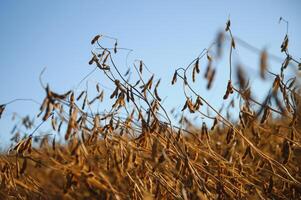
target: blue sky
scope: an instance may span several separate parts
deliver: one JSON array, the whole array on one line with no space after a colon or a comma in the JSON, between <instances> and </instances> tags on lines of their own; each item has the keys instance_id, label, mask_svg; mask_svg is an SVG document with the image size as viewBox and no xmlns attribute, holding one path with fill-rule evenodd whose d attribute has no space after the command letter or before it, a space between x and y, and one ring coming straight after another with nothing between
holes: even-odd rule
<instances>
[{"instance_id":1,"label":"blue sky","mask_svg":"<svg viewBox=\"0 0 301 200\"><path fill-rule=\"evenodd\" d=\"M0 72L1 76L0 91L0 104L4 103L16 98L31 98L41 102L44 96L44 92L39 83L39 75L43 68L47 67L43 77L43 81L49 83L54 90L62 92L76 87L80 79L92 69L88 64L91 54L90 40L97 34L105 34L118 38L119 46L134 49L129 60L142 59L153 72L163 79L161 91L163 97L167 97L166 102L167 106L175 106L183 104L183 99L179 93L179 88L169 88L170 80L175 69L186 65L200 53L202 49L208 47L214 40L218 31L223 29L230 14L231 24L234 35L243 39L261 49L266 47L270 53L283 57L280 53L280 46L286 31L285 24L278 24L278 20L281 16L289 21L290 53L300 59L301 46L300 1L271 0L267 1L256 0L252 1L180 1L176 0L130 1L92 1L57 0L49 1L34 1L0 0ZM0 121L0 147L5 144L9 137L9 132L12 125L10 121L13 112L17 111L22 115L38 112L38 106L31 102L24 102L20 101L8 106ZM246 70L249 74L256 73L258 62L258 55L253 54L238 46L234 56L234 62L241 63L246 63ZM214 104L219 105L225 89L225 84L215 84L212 91L208 93L200 80L200 90ZM222 83L226 83L228 75L228 66L226 62L217 66L218 75L217 79ZM88 80L97 81L110 87L100 74L96 73ZM279 69L280 63L271 63L275 69ZM121 53L120 59L124 61L126 55ZM261 81L257 87L266 88ZM120 70L126 72L124 64Z\"/></svg>"}]
</instances>

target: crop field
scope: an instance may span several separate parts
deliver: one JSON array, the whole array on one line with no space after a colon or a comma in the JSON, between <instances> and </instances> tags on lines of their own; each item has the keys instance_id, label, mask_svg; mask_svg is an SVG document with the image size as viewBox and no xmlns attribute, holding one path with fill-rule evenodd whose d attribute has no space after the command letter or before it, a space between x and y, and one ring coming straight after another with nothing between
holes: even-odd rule
<instances>
[{"instance_id":1,"label":"crop field","mask_svg":"<svg viewBox=\"0 0 301 200\"><path fill-rule=\"evenodd\" d=\"M33 123L29 117L23 117L21 126L33 130L26 135L21 134L16 126L12 131L10 149L0 154L0 199L180 199L186 200L191 199L301 199L301 123L300 60L289 54L289 36L285 35L282 44L279 44L279 52L286 58L281 62L278 71L270 71L268 67L269 53L265 50L259 52L260 57L256 75L262 80L268 81L267 76L273 77L268 94L263 99L257 99L250 87L249 77L242 67L233 66L232 55L237 48L237 39L233 36L231 23L229 19L214 43L209 47L204 49L189 65L176 69L169 81L171 87L179 87L179 92L186 100L182 104L180 109L167 110L162 103L163 99L160 93L160 80L145 64L142 60L136 60L126 73L122 73L114 58L116 54L127 49L119 48L118 39L100 34L95 36L91 42L91 60L87 63L99 71L110 81L113 91L108 92L98 84L94 85L97 93L92 99L87 90L76 92L72 90L61 93L52 90L50 85L43 84L42 71L40 78L46 96L40 106L39 123ZM222 84L225 89L221 107L214 107L210 101L197 92L195 84L196 79L201 79L210 93L213 84ZM227 65L223 72L229 74L228 82L224 83L214 78L217 70L214 66L214 62L221 57L222 47L227 49ZM95 112L93 105L101 104L107 99L111 104L107 112ZM38 132L42 125L52 127L51 133L40 136ZM202 116L204 120L199 125L193 122L192 115ZM10 104L0 104L0 120L2 115ZM238 119L230 119L229 109L237 111ZM110 46L104 46L103 40L109 41ZM287 73L288 68L292 68L296 73ZM280 23L286 24L286 20L281 18ZM64 140L58 140L58 135L62 136ZM73 76L71 71L68 78ZM208 64L201 65L201 61Z\"/></svg>"}]
</instances>

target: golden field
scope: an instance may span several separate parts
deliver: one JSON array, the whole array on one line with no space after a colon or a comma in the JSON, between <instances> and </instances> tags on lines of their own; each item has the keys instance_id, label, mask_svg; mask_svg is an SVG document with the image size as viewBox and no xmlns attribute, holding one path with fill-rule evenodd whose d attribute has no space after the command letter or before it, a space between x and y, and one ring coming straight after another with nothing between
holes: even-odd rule
<instances>
[{"instance_id":1,"label":"golden field","mask_svg":"<svg viewBox=\"0 0 301 200\"><path fill-rule=\"evenodd\" d=\"M147 69L143 61L136 62L132 70L137 74L137 80L127 80L129 72L123 75L114 61L114 56L119 50L117 39L99 34L90 42L96 48L92 52L92 57L89 63L106 76L114 88L113 92L108 94L112 102L110 111L103 113L92 112L92 105L104 100L104 91L96 84L97 96L89 100L88 91L84 90L77 94L71 90L61 95L52 91L48 85L44 87L46 94L40 108L39 116L43 123L50 124L55 134L62 133L66 142L58 142L54 134L40 136L36 133L41 124L37 125L35 130L25 137L21 137L17 131L13 131L11 150L0 155L0 199L185 199L301 199L301 116L300 77L286 74L287 68L294 68L297 72L301 67L300 62L291 56L288 51L289 39L286 35L279 51L286 56L277 73L269 71L267 61L270 55L264 50L260 53L259 76L265 80L268 73L273 79L269 93L262 102L254 98L247 77L241 68L234 69L232 65L232 52L236 50L236 39L232 33L229 19L224 32L220 33L215 43L209 48L204 50L186 67L177 69L171 79L172 88L176 84L180 85L186 100L180 110L175 110L170 114L164 107L159 93L160 79L156 79L154 74L145 78ZM219 56L226 37L230 40L228 63L229 79L227 83L217 83L225 86L224 101L228 100L229 106L224 108L236 107L239 118L233 121L195 90L193 85L201 72L200 61L204 59L207 63L203 76L209 92L214 81L216 70L212 64ZM189 115L200 115L207 119L199 125L194 125ZM112 47L103 47L101 42L105 39L113 40ZM30 119L24 117L23 126L32 127ZM7 104L2 104L0 108L0 116L5 111ZM179 115L179 123L174 122L173 115ZM203 107L211 111L205 114ZM235 99L238 95L239 104Z\"/></svg>"}]
</instances>

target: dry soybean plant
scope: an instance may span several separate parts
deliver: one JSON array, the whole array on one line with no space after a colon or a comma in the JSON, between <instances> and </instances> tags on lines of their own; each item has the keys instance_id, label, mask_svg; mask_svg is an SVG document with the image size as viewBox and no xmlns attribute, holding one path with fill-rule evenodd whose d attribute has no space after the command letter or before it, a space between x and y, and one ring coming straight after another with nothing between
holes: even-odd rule
<instances>
[{"instance_id":1,"label":"dry soybean plant","mask_svg":"<svg viewBox=\"0 0 301 200\"><path fill-rule=\"evenodd\" d=\"M13 145L6 154L0 156L0 199L185 199L301 199L301 146L300 95L299 80L297 76L288 77L285 70L290 67L300 71L301 65L288 51L289 38L286 34L280 50L286 57L281 66L279 72L272 72L267 68L268 53L264 49L260 54L259 76L265 80L267 75L275 77L269 92L262 102L256 99L252 93L250 85L242 67L237 67L236 73L233 73L232 54L236 49L236 43L248 44L232 36L230 20L228 20L224 31L219 33L215 43L200 53L188 66L176 69L171 81L173 87L181 86L185 100L182 109L173 111L181 116L179 123L175 123L172 115L163 106L159 91L160 80L155 77L141 60L136 60L126 74L122 74L113 57L121 50L132 51L128 49L118 47L117 39L103 35L96 35L91 42L93 46L92 57L89 63L102 72L115 88L108 96L113 103L109 111L101 113L93 111L93 105L103 101L105 93L99 84L96 85L97 94L95 98L89 99L88 90L84 90L77 94L70 90L63 94L59 94L51 90L50 86L43 86L46 94L38 115L43 122L37 126L29 117L22 118L20 123L27 128L36 128L32 133L23 137L16 127L12 131ZM225 86L224 100L239 111L238 120L231 120L194 89L196 80L201 72L201 61L208 62L203 75L209 91L214 83L217 68L213 68L213 62L221 57L222 46L227 44L225 38L229 38L229 79ZM38 135L37 131L43 123L50 123L54 134ZM207 119L199 127L191 122L189 115L200 115ZM103 40L112 41L112 47L105 47L101 44ZM64 134L64 142L57 142L58 134ZM2 104L0 108L0 117L3 112L8 104ZM129 79L132 72L138 76L136 80ZM210 112L204 113L202 107L207 107ZM239 99L239 106L234 100L234 96ZM288 23L281 18L281 22Z\"/></svg>"}]
</instances>

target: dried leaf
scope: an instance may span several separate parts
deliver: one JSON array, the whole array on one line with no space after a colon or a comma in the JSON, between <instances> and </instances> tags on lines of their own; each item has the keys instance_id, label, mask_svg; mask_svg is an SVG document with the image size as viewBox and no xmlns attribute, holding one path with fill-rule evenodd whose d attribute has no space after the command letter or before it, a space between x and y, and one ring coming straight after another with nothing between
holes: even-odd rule
<instances>
[{"instance_id":1,"label":"dried leaf","mask_svg":"<svg viewBox=\"0 0 301 200\"><path fill-rule=\"evenodd\" d=\"M116 39L114 46L114 51L115 55L117 52L117 46L118 44Z\"/></svg>"},{"instance_id":2,"label":"dried leaf","mask_svg":"<svg viewBox=\"0 0 301 200\"><path fill-rule=\"evenodd\" d=\"M284 140L282 148L282 152L283 164L287 164L291 156L291 149L290 142L288 140Z\"/></svg>"},{"instance_id":3,"label":"dried leaf","mask_svg":"<svg viewBox=\"0 0 301 200\"><path fill-rule=\"evenodd\" d=\"M197 73L200 73L199 61L199 57L198 57L195 64L195 68Z\"/></svg>"},{"instance_id":4,"label":"dried leaf","mask_svg":"<svg viewBox=\"0 0 301 200\"><path fill-rule=\"evenodd\" d=\"M287 51L288 43L289 42L288 37L286 34L285 37L281 45L281 52Z\"/></svg>"},{"instance_id":5,"label":"dried leaf","mask_svg":"<svg viewBox=\"0 0 301 200\"><path fill-rule=\"evenodd\" d=\"M92 45L97 41L98 41L101 36L102 35L97 35L92 39L91 43Z\"/></svg>"},{"instance_id":6,"label":"dried leaf","mask_svg":"<svg viewBox=\"0 0 301 200\"><path fill-rule=\"evenodd\" d=\"M262 79L265 79L265 73L267 69L267 63L268 55L266 51L267 50L263 50L261 53L260 58L260 75Z\"/></svg>"},{"instance_id":7,"label":"dried leaf","mask_svg":"<svg viewBox=\"0 0 301 200\"><path fill-rule=\"evenodd\" d=\"M176 83L177 79L177 71L175 71L172 79L172 85L174 85Z\"/></svg>"},{"instance_id":8,"label":"dried leaf","mask_svg":"<svg viewBox=\"0 0 301 200\"><path fill-rule=\"evenodd\" d=\"M82 91L79 96L78 96L76 100L79 101L85 92L86 91Z\"/></svg>"},{"instance_id":9,"label":"dried leaf","mask_svg":"<svg viewBox=\"0 0 301 200\"><path fill-rule=\"evenodd\" d=\"M231 46L235 49L236 46L235 43L234 39L232 37L231 42Z\"/></svg>"},{"instance_id":10,"label":"dried leaf","mask_svg":"<svg viewBox=\"0 0 301 200\"><path fill-rule=\"evenodd\" d=\"M24 174L25 171L27 167L27 158L24 158L23 161L22 166L20 170L20 174Z\"/></svg>"},{"instance_id":11,"label":"dried leaf","mask_svg":"<svg viewBox=\"0 0 301 200\"><path fill-rule=\"evenodd\" d=\"M141 59L139 65L139 71L141 75L143 71L143 61Z\"/></svg>"},{"instance_id":12,"label":"dried leaf","mask_svg":"<svg viewBox=\"0 0 301 200\"><path fill-rule=\"evenodd\" d=\"M1 118L1 117L5 108L5 107L4 103L3 105L0 105L0 120Z\"/></svg>"},{"instance_id":13,"label":"dried leaf","mask_svg":"<svg viewBox=\"0 0 301 200\"><path fill-rule=\"evenodd\" d=\"M226 26L225 31L229 31L231 23L230 19L228 19L227 23L226 21Z\"/></svg>"}]
</instances>

